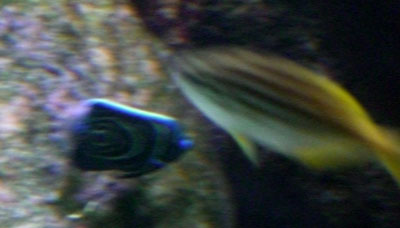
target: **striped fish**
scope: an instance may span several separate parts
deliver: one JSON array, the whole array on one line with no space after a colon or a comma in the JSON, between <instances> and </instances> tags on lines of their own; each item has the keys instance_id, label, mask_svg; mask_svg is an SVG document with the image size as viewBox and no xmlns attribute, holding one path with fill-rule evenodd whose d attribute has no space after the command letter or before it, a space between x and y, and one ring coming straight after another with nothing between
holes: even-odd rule
<instances>
[{"instance_id":1,"label":"striped fish","mask_svg":"<svg viewBox=\"0 0 400 228\"><path fill-rule=\"evenodd\" d=\"M380 160L400 184L400 147L394 142L393 134L375 124L369 115L353 96L337 83L328 78L287 59L261 54L247 49L236 47L224 47L182 52L177 54L173 61L173 78L183 92L205 115L231 135L249 158L255 163L259 163L259 155L255 145L260 145L295 159L314 169L328 169L352 165L371 160Z\"/></svg>"}]
</instances>

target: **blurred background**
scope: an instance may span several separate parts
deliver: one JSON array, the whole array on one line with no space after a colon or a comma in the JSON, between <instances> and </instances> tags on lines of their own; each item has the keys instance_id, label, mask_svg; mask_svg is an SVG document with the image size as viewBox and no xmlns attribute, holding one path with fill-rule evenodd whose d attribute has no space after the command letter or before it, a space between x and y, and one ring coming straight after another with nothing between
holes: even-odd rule
<instances>
[{"instance_id":1,"label":"blurred background","mask_svg":"<svg viewBox=\"0 0 400 228\"><path fill-rule=\"evenodd\" d=\"M229 136L208 120L186 100L168 75L167 59L179 50L212 46L235 45L248 46L280 55L327 74L344 86L360 101L377 121L394 129L400 127L399 39L399 3L392 1L327 1L256 0L252 1L225 0L2 0L0 7L0 228L62 228L105 227L120 228L145 227L398 227L400 211L398 188L387 173L378 165L373 164L333 173L315 173L275 153L266 153L261 169L252 166ZM127 179L116 178L114 172L87 172L76 169L71 163L69 155L73 144L66 125L81 101L96 97L107 98L130 106L174 116L195 141L195 148L167 167L137 178Z\"/></svg>"}]
</instances>

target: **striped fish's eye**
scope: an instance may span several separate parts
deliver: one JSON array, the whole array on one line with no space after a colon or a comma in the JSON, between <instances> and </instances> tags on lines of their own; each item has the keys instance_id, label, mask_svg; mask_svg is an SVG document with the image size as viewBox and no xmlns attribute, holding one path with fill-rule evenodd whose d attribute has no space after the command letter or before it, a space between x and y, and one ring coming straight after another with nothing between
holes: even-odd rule
<instances>
[{"instance_id":1,"label":"striped fish's eye","mask_svg":"<svg viewBox=\"0 0 400 228\"><path fill-rule=\"evenodd\" d=\"M142 175L154 170L158 169L175 160L182 154L193 146L192 141L184 135L178 123L173 118L158 114L136 109L107 100L103 99L91 99L84 102L82 105L86 111L75 122L72 127L72 137L74 144L72 156L73 163L78 167L84 170L120 170L126 172L125 177L130 177Z\"/></svg>"}]
</instances>

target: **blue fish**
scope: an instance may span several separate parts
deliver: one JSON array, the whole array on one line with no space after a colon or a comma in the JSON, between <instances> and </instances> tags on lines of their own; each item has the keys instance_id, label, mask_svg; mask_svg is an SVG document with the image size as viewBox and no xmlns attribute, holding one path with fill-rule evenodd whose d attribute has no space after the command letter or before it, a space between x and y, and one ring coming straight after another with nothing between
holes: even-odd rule
<instances>
[{"instance_id":1,"label":"blue fish","mask_svg":"<svg viewBox=\"0 0 400 228\"><path fill-rule=\"evenodd\" d=\"M136 177L164 167L168 163L174 161L178 158L185 152L193 147L193 142L183 133L182 129L176 120L170 117L130 107L105 99L89 99L82 103L82 107L86 110L79 118L76 118L72 126L72 137L74 144L72 156L73 163L79 168L86 170L119 170L126 173L121 177Z\"/></svg>"}]
</instances>

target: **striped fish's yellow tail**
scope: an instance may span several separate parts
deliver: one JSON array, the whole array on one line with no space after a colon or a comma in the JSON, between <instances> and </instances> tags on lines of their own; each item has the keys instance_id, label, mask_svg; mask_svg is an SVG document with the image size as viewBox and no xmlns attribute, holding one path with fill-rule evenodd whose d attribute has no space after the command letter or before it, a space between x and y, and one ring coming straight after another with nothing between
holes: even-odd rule
<instances>
[{"instance_id":1,"label":"striped fish's yellow tail","mask_svg":"<svg viewBox=\"0 0 400 228\"><path fill-rule=\"evenodd\" d=\"M376 155L378 159L388 171L392 176L397 183L400 188L400 143L398 143L400 140L400 135L394 131L385 129L381 129L384 134L384 138L377 143L375 142L373 146L377 149Z\"/></svg>"},{"instance_id":2,"label":"striped fish's yellow tail","mask_svg":"<svg viewBox=\"0 0 400 228\"><path fill-rule=\"evenodd\" d=\"M392 176L394 178L400 188L400 153L392 154L382 153L378 153L378 157L382 163Z\"/></svg>"}]
</instances>

